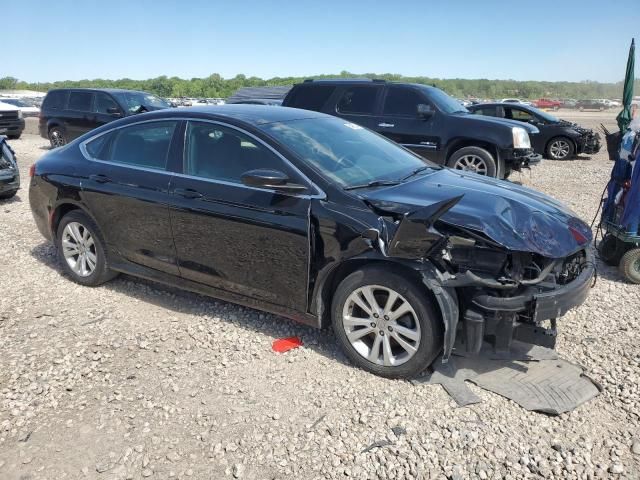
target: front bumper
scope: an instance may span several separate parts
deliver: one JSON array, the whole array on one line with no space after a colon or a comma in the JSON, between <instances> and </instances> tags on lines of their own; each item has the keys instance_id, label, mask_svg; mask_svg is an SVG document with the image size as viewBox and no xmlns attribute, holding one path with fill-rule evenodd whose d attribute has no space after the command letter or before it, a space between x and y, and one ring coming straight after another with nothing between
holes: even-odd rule
<instances>
[{"instance_id":1,"label":"front bumper","mask_svg":"<svg viewBox=\"0 0 640 480\"><path fill-rule=\"evenodd\" d=\"M20 135L23 131L25 127L25 123L24 119L16 119L4 120L0 119L0 135L15 136Z\"/></svg>"},{"instance_id":2,"label":"front bumper","mask_svg":"<svg viewBox=\"0 0 640 480\"><path fill-rule=\"evenodd\" d=\"M577 139L576 143L577 149L576 153L581 154L581 153L588 154L594 154L599 152L601 148L600 136L598 133L588 132Z\"/></svg>"},{"instance_id":3,"label":"front bumper","mask_svg":"<svg viewBox=\"0 0 640 480\"><path fill-rule=\"evenodd\" d=\"M18 169L6 169L4 170L0 170L0 194L16 191L20 188L20 177Z\"/></svg>"},{"instance_id":4,"label":"front bumper","mask_svg":"<svg viewBox=\"0 0 640 480\"><path fill-rule=\"evenodd\" d=\"M535 153L533 149L509 149L501 151L501 158L505 160L505 164L510 165L514 170L518 171L524 168L528 168L541 162L542 158L542 155Z\"/></svg>"}]
</instances>

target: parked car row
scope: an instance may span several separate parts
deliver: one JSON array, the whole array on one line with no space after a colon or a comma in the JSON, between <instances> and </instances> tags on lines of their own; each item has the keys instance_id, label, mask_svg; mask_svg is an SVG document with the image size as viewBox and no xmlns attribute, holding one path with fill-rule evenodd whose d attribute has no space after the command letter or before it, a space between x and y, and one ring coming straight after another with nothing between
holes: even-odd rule
<instances>
[{"instance_id":1,"label":"parked car row","mask_svg":"<svg viewBox=\"0 0 640 480\"><path fill-rule=\"evenodd\" d=\"M0 135L5 135L12 139L19 139L25 127L25 123L22 111L16 106L8 103L0 102Z\"/></svg>"}]
</instances>

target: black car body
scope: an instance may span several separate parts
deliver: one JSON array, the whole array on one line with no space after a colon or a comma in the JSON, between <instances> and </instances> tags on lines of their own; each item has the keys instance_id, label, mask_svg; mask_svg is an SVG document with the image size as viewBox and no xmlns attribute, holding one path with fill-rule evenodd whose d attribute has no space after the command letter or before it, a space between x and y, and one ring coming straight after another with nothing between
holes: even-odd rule
<instances>
[{"instance_id":1,"label":"black car body","mask_svg":"<svg viewBox=\"0 0 640 480\"><path fill-rule=\"evenodd\" d=\"M586 110L594 110L603 111L610 107L606 103L599 99L583 99L576 102L574 107L581 111Z\"/></svg>"},{"instance_id":2,"label":"black car body","mask_svg":"<svg viewBox=\"0 0 640 480\"><path fill-rule=\"evenodd\" d=\"M144 112L171 107L169 103L154 95L141 91L118 89L101 89L63 88L49 91L43 101L41 108L39 123L39 132L42 137L50 140L52 147L59 147L93 129L120 118Z\"/></svg>"},{"instance_id":3,"label":"black car body","mask_svg":"<svg viewBox=\"0 0 640 480\"><path fill-rule=\"evenodd\" d=\"M20 110L12 105L2 103L0 98L0 135L5 135L12 139L19 139L25 127L25 122L22 114Z\"/></svg>"},{"instance_id":4,"label":"black car body","mask_svg":"<svg viewBox=\"0 0 640 480\"><path fill-rule=\"evenodd\" d=\"M20 187L20 176L16 158L14 152L8 144L6 136L0 135L0 199L4 199L12 197L16 194Z\"/></svg>"},{"instance_id":5,"label":"black car body","mask_svg":"<svg viewBox=\"0 0 640 480\"><path fill-rule=\"evenodd\" d=\"M372 80L332 80L308 81L294 85L283 101L283 106L317 111L340 117L363 126L383 135L435 163L499 178L507 178L511 171L532 165L540 161L540 156L535 154L527 141L522 145L514 144L515 138L514 128L523 128L523 137L538 132L534 126L502 120L476 117L472 115L456 100L437 88L423 85ZM475 168L473 162L478 162Z\"/></svg>"},{"instance_id":6,"label":"black car body","mask_svg":"<svg viewBox=\"0 0 640 480\"><path fill-rule=\"evenodd\" d=\"M102 127L61 148L50 151L35 164L29 195L33 217L42 235L57 244L65 270L78 282L92 286L111 278L110 271L124 272L261 309L319 328L336 321L362 321L341 308L349 286L368 279L379 286L393 277L401 284L393 287L417 306L411 318L423 324L419 334L433 343L430 352L413 364L389 365L377 355L372 363L342 344L350 358L362 367L386 376L410 376L425 368L442 349L446 362L458 337L467 350L477 352L484 337L495 338L496 349L507 349L513 337L553 346L555 319L585 300L594 273L590 229L563 205L540 193L506 182L438 166L357 125L335 117L297 109L244 105L163 110L121 120ZM75 228L89 233L101 249L88 251L94 270L68 244ZM390 321L383 312L396 306L388 289L385 310L369 312L374 338L381 342L387 327L391 335L404 335L379 322ZM541 327L545 319L553 319L550 331ZM108 262L94 261L104 251ZM76 276L69 265L88 277Z\"/></svg>"},{"instance_id":7,"label":"black car body","mask_svg":"<svg viewBox=\"0 0 640 480\"><path fill-rule=\"evenodd\" d=\"M548 113L533 107L522 105L515 105L500 103L489 103L485 104L475 105L468 108L471 112L479 115L505 118L536 126L540 132L530 136L531 142L535 152L553 160L564 160L570 158L575 154L593 154L598 152L601 147L599 134L568 121L562 120Z\"/></svg>"}]
</instances>

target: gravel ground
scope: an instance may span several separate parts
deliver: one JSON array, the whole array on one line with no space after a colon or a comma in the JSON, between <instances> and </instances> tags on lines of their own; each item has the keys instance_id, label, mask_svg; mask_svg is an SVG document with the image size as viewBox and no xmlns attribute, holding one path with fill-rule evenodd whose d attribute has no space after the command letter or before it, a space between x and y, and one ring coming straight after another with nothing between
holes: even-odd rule
<instances>
[{"instance_id":1,"label":"gravel ground","mask_svg":"<svg viewBox=\"0 0 640 480\"><path fill-rule=\"evenodd\" d=\"M333 333L315 331L282 318L124 276L96 289L77 286L61 274L52 247L37 232L28 206L27 169L46 149L46 141L29 133L12 143L18 155L24 186L14 200L0 203L0 269L0 479L250 478L254 479L375 478L510 478L640 478L639 312L640 287L625 283L614 268L600 264L598 281L585 304L561 319L558 350L563 358L583 365L603 387L602 395L572 412L556 417L527 412L512 402L471 385L484 403L458 409L440 386L413 386L409 382L384 380L352 367L336 348ZM611 167L604 153L561 163L549 161L513 179L563 200L587 221L592 219ZM273 339L290 335L300 335L306 346L279 356L270 351ZM613 128L614 113L560 114L592 128L602 122Z\"/></svg>"}]
</instances>

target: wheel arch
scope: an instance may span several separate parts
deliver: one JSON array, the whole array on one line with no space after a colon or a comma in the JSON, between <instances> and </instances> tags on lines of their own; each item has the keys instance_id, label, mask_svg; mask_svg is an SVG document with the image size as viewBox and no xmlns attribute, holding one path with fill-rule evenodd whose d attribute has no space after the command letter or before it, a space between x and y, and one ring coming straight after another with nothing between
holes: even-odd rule
<instances>
[{"instance_id":1,"label":"wheel arch","mask_svg":"<svg viewBox=\"0 0 640 480\"><path fill-rule=\"evenodd\" d=\"M86 207L79 202L69 199L65 199L57 204L50 212L49 225L53 239L55 240L57 236L57 230L62 218L70 212L78 209L91 218L96 225L98 225L96 220Z\"/></svg>"},{"instance_id":2,"label":"wheel arch","mask_svg":"<svg viewBox=\"0 0 640 480\"><path fill-rule=\"evenodd\" d=\"M495 144L488 140L476 139L464 137L465 138L457 138L453 140L447 145L445 157L445 164L449 160L454 153L462 148L469 147L478 147L487 150L493 157L497 165L499 161L499 152L498 148Z\"/></svg>"}]
</instances>

